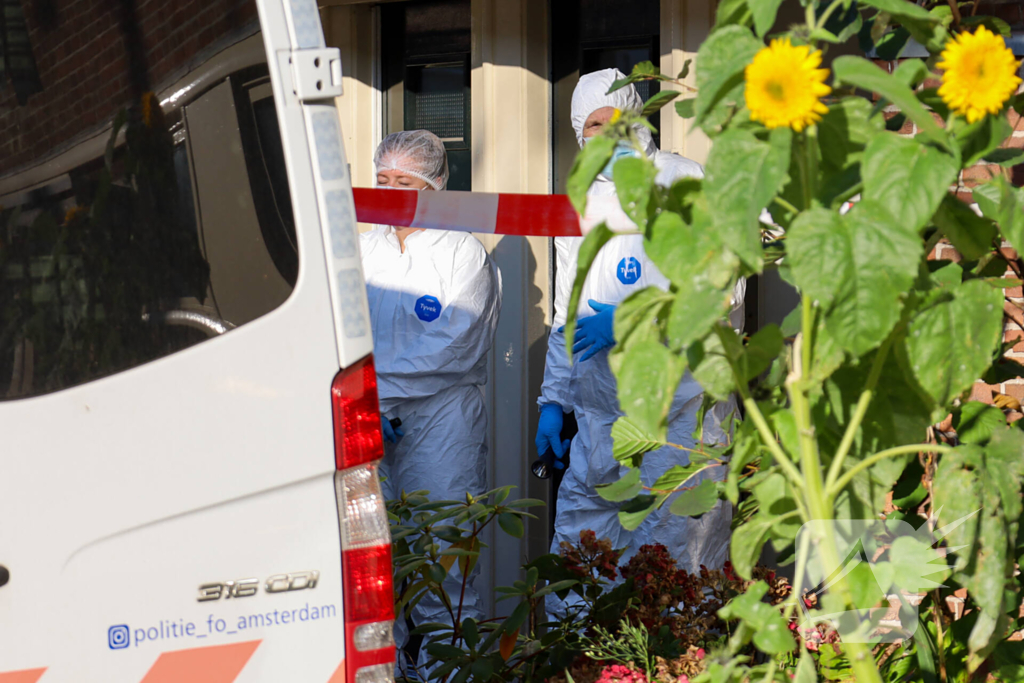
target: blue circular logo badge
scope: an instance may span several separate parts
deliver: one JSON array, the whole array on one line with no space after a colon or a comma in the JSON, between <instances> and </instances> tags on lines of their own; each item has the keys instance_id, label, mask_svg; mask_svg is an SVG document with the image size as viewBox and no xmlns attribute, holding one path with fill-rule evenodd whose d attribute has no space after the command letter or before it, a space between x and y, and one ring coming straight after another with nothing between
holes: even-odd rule
<instances>
[{"instance_id":1,"label":"blue circular logo badge","mask_svg":"<svg viewBox=\"0 0 1024 683\"><path fill-rule=\"evenodd\" d=\"M617 277L623 284L630 285L634 284L640 279L642 272L641 264L635 257L626 257L619 262L617 268Z\"/></svg>"},{"instance_id":2,"label":"blue circular logo badge","mask_svg":"<svg viewBox=\"0 0 1024 683\"><path fill-rule=\"evenodd\" d=\"M420 320L427 322L431 322L435 320L440 316L442 308L440 302L436 297L429 295L421 296L416 302L415 307L415 313Z\"/></svg>"}]
</instances>

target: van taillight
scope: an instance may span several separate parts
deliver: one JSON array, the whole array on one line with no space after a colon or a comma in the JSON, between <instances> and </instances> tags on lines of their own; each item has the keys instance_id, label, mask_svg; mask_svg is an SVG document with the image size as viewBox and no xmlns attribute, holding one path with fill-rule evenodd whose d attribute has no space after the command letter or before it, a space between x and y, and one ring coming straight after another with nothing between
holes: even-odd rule
<instances>
[{"instance_id":1,"label":"van taillight","mask_svg":"<svg viewBox=\"0 0 1024 683\"><path fill-rule=\"evenodd\" d=\"M336 468L340 470L381 459L383 455L383 447L375 370L372 354L336 374L332 387L332 399L334 419Z\"/></svg>"},{"instance_id":2,"label":"van taillight","mask_svg":"<svg viewBox=\"0 0 1024 683\"><path fill-rule=\"evenodd\" d=\"M378 475L378 464L383 452L375 372L371 355L338 373L332 385L332 393L337 471L335 477L341 535L346 643L345 667L347 683L389 683L394 677L395 650L393 637L394 601L392 574L391 540L385 505Z\"/></svg>"}]
</instances>

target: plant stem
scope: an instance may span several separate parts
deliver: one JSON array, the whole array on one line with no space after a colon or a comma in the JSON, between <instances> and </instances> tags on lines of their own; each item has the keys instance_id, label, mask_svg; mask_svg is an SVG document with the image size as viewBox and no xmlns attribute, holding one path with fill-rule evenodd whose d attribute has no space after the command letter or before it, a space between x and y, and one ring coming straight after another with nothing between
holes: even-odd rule
<instances>
[{"instance_id":1,"label":"plant stem","mask_svg":"<svg viewBox=\"0 0 1024 683\"><path fill-rule=\"evenodd\" d=\"M801 344L801 376L805 386L811 381L812 355L814 337L813 332L815 328L815 314L812 302L807 298L803 296L802 301L801 321L802 325L803 336Z\"/></svg>"},{"instance_id":2,"label":"plant stem","mask_svg":"<svg viewBox=\"0 0 1024 683\"><path fill-rule=\"evenodd\" d=\"M799 209L789 202L780 196L773 197L773 201L786 210L795 214L799 214Z\"/></svg>"},{"instance_id":3,"label":"plant stem","mask_svg":"<svg viewBox=\"0 0 1024 683\"><path fill-rule=\"evenodd\" d=\"M796 488L803 488L803 479L790 458L782 448L750 393L748 388L732 359L726 356L726 360L729 364L738 390L748 414L752 418L759 433L766 445Z\"/></svg>"},{"instance_id":4,"label":"plant stem","mask_svg":"<svg viewBox=\"0 0 1024 683\"><path fill-rule=\"evenodd\" d=\"M793 583L792 588L791 599L788 603L784 612L784 618L788 620L792 615L794 610L802 598L803 579L806 572L806 566L809 552L810 542L810 537L807 533L799 535L800 545L798 549Z\"/></svg>"},{"instance_id":5,"label":"plant stem","mask_svg":"<svg viewBox=\"0 0 1024 683\"><path fill-rule=\"evenodd\" d=\"M831 486L829 490L830 496L834 498L856 475L884 459L909 453L926 452L948 452L954 450L953 447L942 444L911 444L883 450L865 459L849 470Z\"/></svg>"},{"instance_id":6,"label":"plant stem","mask_svg":"<svg viewBox=\"0 0 1024 683\"><path fill-rule=\"evenodd\" d=\"M748 413L754 421L759 433L776 460L796 487L803 488L803 479L790 458L780 446L762 414L753 399L748 395L743 397L743 403Z\"/></svg>"},{"instance_id":7,"label":"plant stem","mask_svg":"<svg viewBox=\"0 0 1024 683\"><path fill-rule=\"evenodd\" d=\"M894 339L894 335L890 334L883 343L876 355L865 386L860 396L853 415L846 429L829 470L825 488L831 489L842 470L843 463L851 447L871 401L884 364Z\"/></svg>"},{"instance_id":8,"label":"plant stem","mask_svg":"<svg viewBox=\"0 0 1024 683\"><path fill-rule=\"evenodd\" d=\"M936 629L936 646L939 662L939 672L941 683L946 683L948 679L946 665L944 647L944 634L942 626L942 621L940 612L941 606L939 590L932 591L933 606L932 611Z\"/></svg>"},{"instance_id":9,"label":"plant stem","mask_svg":"<svg viewBox=\"0 0 1024 683\"><path fill-rule=\"evenodd\" d=\"M842 193L836 196L833 200L833 205L838 202L840 206L847 201L861 192L863 188L863 182L859 182L854 185Z\"/></svg>"},{"instance_id":10,"label":"plant stem","mask_svg":"<svg viewBox=\"0 0 1024 683\"><path fill-rule=\"evenodd\" d=\"M823 28L832 14L839 5L843 3L844 0L834 0L822 15L821 17L817 19L816 24L813 28Z\"/></svg>"}]
</instances>

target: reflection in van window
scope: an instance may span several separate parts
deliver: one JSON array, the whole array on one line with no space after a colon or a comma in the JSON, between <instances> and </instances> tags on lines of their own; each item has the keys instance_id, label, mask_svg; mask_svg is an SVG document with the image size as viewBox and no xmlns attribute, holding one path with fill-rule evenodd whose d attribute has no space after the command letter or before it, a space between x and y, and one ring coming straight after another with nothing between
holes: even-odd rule
<instances>
[{"instance_id":1,"label":"reflection in van window","mask_svg":"<svg viewBox=\"0 0 1024 683\"><path fill-rule=\"evenodd\" d=\"M48 393L123 371L215 337L271 311L289 298L297 276L298 256L279 131L265 66L256 66L216 82L166 115L152 93L115 115L105 155L73 168L46 184L4 198L0 216L0 401Z\"/></svg>"}]
</instances>

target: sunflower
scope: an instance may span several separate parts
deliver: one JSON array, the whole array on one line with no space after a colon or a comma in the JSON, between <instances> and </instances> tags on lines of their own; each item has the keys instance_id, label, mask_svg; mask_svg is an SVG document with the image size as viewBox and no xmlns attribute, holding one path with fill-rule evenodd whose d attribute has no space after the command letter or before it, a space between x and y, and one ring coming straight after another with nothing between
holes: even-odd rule
<instances>
[{"instance_id":1,"label":"sunflower","mask_svg":"<svg viewBox=\"0 0 1024 683\"><path fill-rule=\"evenodd\" d=\"M1001 36L991 32L982 25L973 34L964 32L947 43L937 67L944 70L938 94L950 108L971 123L981 120L987 114L998 114L1006 102L1015 92L1022 81L1016 74L1020 64L1014 57Z\"/></svg>"},{"instance_id":2,"label":"sunflower","mask_svg":"<svg viewBox=\"0 0 1024 683\"><path fill-rule=\"evenodd\" d=\"M798 132L820 120L828 109L819 99L832 91L824 82L829 73L827 69L818 68L821 63L821 53L805 45L793 46L788 38L772 40L769 46L760 50L745 70L746 87L745 98L753 120L760 121L768 128L789 127Z\"/></svg>"}]
</instances>

